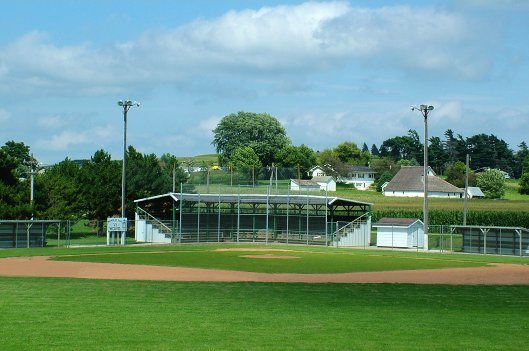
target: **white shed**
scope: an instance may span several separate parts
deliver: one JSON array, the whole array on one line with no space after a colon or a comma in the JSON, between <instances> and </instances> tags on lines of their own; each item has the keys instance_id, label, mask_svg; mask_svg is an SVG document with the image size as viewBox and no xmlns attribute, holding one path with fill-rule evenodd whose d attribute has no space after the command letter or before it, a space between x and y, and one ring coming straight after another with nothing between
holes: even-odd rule
<instances>
[{"instance_id":1,"label":"white shed","mask_svg":"<svg viewBox=\"0 0 529 351\"><path fill-rule=\"evenodd\" d=\"M319 184L320 188L320 190L329 191L336 191L336 181L330 176L323 176L321 177L313 177L312 180L313 181Z\"/></svg>"},{"instance_id":2,"label":"white shed","mask_svg":"<svg viewBox=\"0 0 529 351\"><path fill-rule=\"evenodd\" d=\"M423 222L419 219L401 218L388 218L386 216L372 226L377 228L377 246L382 247L388 247L411 248L415 247L427 249L427 239L424 234Z\"/></svg>"}]
</instances>

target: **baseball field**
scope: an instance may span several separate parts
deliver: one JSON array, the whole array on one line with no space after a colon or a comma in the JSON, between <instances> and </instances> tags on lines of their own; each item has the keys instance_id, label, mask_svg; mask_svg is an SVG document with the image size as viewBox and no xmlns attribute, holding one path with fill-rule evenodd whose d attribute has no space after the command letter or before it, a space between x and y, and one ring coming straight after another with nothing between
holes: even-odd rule
<instances>
[{"instance_id":1,"label":"baseball field","mask_svg":"<svg viewBox=\"0 0 529 351\"><path fill-rule=\"evenodd\" d=\"M0 251L0 344L3 350L113 350L117 349L140 350L381 350L526 350L529 327L529 268L527 258L369 250L353 250L296 246L250 245L183 246L61 249L24 249Z\"/></svg>"}]
</instances>

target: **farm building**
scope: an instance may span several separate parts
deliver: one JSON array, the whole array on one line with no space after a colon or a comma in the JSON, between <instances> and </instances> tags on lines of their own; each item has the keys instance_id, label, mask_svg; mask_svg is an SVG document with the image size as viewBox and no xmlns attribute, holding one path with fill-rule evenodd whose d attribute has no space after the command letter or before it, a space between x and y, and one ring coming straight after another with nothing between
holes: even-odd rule
<instances>
[{"instance_id":1,"label":"farm building","mask_svg":"<svg viewBox=\"0 0 529 351\"><path fill-rule=\"evenodd\" d=\"M409 166L403 166L390 182L383 187L384 196L409 197L424 197L424 182L423 167ZM436 176L436 175L431 168L429 168L428 179L428 196L431 197L454 198L459 198L463 197L464 191L457 187Z\"/></svg>"},{"instance_id":2,"label":"farm building","mask_svg":"<svg viewBox=\"0 0 529 351\"><path fill-rule=\"evenodd\" d=\"M529 256L529 230L524 228L514 227L475 226L450 226L451 234L461 234L463 241L463 251L470 253L495 254L504 255Z\"/></svg>"},{"instance_id":3,"label":"farm building","mask_svg":"<svg viewBox=\"0 0 529 351\"><path fill-rule=\"evenodd\" d=\"M162 195L136 200L137 206L135 236L137 241L152 242L282 242L343 246L368 245L371 222L370 211L372 204L335 197L308 195L222 194L168 193Z\"/></svg>"},{"instance_id":4,"label":"farm building","mask_svg":"<svg viewBox=\"0 0 529 351\"><path fill-rule=\"evenodd\" d=\"M423 223L420 219L398 218L388 218L386 216L372 226L377 229L377 240L376 245L380 247L388 247L411 248L415 247L428 249L423 244L428 241L424 239L424 234Z\"/></svg>"}]
</instances>

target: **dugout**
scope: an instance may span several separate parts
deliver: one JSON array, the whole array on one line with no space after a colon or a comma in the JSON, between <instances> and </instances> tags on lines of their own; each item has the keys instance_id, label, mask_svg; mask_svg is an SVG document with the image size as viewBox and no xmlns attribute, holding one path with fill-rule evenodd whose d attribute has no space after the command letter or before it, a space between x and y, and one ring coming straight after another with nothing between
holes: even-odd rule
<instances>
[{"instance_id":1,"label":"dugout","mask_svg":"<svg viewBox=\"0 0 529 351\"><path fill-rule=\"evenodd\" d=\"M186 193L168 193L162 195L135 200L137 207L135 236L137 241L174 243L189 242L271 242L300 243L321 245L356 246L369 244L369 236L371 220L371 204L337 197L295 194L280 195L258 194L208 194ZM363 241L351 239L356 235L365 237Z\"/></svg>"},{"instance_id":2,"label":"dugout","mask_svg":"<svg viewBox=\"0 0 529 351\"><path fill-rule=\"evenodd\" d=\"M462 235L462 242L463 252L473 253L507 255L529 256L529 230L525 228L517 227L474 226L461 226L455 225L450 227L451 234L458 234Z\"/></svg>"},{"instance_id":3,"label":"dugout","mask_svg":"<svg viewBox=\"0 0 529 351\"><path fill-rule=\"evenodd\" d=\"M0 220L0 248L18 248L41 247L46 246L46 231L49 226L56 225L60 228L61 222L60 220Z\"/></svg>"}]
</instances>

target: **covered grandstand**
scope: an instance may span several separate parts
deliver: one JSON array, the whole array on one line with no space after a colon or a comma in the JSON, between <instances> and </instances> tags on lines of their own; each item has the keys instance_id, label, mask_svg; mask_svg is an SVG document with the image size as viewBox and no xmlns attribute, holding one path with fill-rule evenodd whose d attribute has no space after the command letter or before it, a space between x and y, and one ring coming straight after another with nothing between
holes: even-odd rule
<instances>
[{"instance_id":1,"label":"covered grandstand","mask_svg":"<svg viewBox=\"0 0 529 351\"><path fill-rule=\"evenodd\" d=\"M137 206L136 215L135 237L137 241L161 243L208 242L276 242L342 246L368 246L370 239L371 215L371 204L337 197L319 196L304 194L271 195L267 194L220 194L180 193L172 192L166 194L135 200Z\"/></svg>"}]
</instances>

